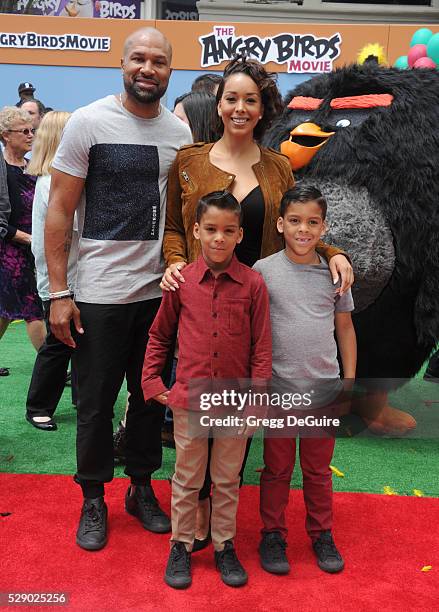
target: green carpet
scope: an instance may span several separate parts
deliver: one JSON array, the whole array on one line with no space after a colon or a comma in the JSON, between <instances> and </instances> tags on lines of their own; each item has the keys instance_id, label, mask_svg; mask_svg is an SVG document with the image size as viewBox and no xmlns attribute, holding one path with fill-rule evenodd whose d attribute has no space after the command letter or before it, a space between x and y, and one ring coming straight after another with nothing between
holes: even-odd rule
<instances>
[{"instance_id":1,"label":"green carpet","mask_svg":"<svg viewBox=\"0 0 439 612\"><path fill-rule=\"evenodd\" d=\"M418 435L425 434L425 439L399 439L351 438L338 440L332 464L344 473L344 477L334 477L334 490L339 491L350 491L384 493L384 487L390 487L399 495L413 495L413 489L421 490L425 496L439 497L439 446L436 438L432 438L432 423L436 423L435 410L439 418L439 385L425 382L419 377L394 394L392 405L409 410L417 402ZM24 419L25 401L35 355L34 351L27 337L24 323L16 323L10 326L0 343L0 366L11 368L11 376L0 378L0 471L16 473L71 474L75 472L75 412L70 403L70 390L66 389L56 414L56 418L59 428L57 432L43 432L31 427ZM253 443L245 474L246 483L255 484L259 482L258 468L262 467L262 444L260 438L256 438ZM164 449L163 468L155 474L155 478L166 478L173 473L174 450ZM122 391L115 407L115 426L123 413L125 402L125 391ZM294 473L292 487L301 487L300 469ZM116 467L115 476L123 476L123 468Z\"/></svg>"}]
</instances>

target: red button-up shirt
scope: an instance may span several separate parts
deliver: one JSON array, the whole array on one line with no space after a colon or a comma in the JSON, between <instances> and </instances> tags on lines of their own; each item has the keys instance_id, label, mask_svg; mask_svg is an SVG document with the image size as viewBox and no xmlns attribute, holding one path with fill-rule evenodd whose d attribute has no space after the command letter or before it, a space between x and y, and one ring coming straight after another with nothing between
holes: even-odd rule
<instances>
[{"instance_id":1,"label":"red button-up shirt","mask_svg":"<svg viewBox=\"0 0 439 612\"><path fill-rule=\"evenodd\" d=\"M262 276L238 261L234 255L228 268L215 278L201 255L197 261L185 267L183 273L185 281L176 292L165 292L157 315L150 329L142 376L142 385L145 401L167 390L160 378L170 346L178 327L179 355L176 379L168 398L169 406L188 409L188 389L190 380L250 379L259 381L267 381L271 378L272 358L272 348L268 293Z\"/></svg>"}]
</instances>

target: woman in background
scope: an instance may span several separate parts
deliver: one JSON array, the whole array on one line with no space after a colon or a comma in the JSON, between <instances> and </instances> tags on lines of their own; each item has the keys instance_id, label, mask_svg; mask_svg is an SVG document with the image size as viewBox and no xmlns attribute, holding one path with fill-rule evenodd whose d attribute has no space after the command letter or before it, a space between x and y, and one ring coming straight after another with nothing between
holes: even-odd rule
<instances>
[{"instance_id":1,"label":"woman in background","mask_svg":"<svg viewBox=\"0 0 439 612\"><path fill-rule=\"evenodd\" d=\"M32 232L32 206L36 179L27 172L27 162L25 155L31 150L35 131L32 125L32 119L26 111L16 107L4 107L0 112L0 138L5 147L3 153L6 164L8 190L11 210L5 239L0 242L0 340L11 321L25 319L28 336L37 352L44 341L46 333L43 318L42 305L37 293L33 258L30 247Z\"/></svg>"},{"instance_id":2,"label":"woman in background","mask_svg":"<svg viewBox=\"0 0 439 612\"><path fill-rule=\"evenodd\" d=\"M216 129L216 99L213 95L202 92L191 92L182 95L175 100L174 110L173 113L183 121L188 124L192 132L193 142L214 142L219 139L219 134Z\"/></svg>"},{"instance_id":3,"label":"woman in background","mask_svg":"<svg viewBox=\"0 0 439 612\"><path fill-rule=\"evenodd\" d=\"M26 404L26 419L36 428L48 431L56 430L57 426L52 418L65 386L67 370L72 352L72 348L58 340L52 333L48 322L50 311L49 286L47 267L44 249L44 228L48 205L51 180L50 171L52 162L59 144L64 127L70 116L68 112L52 111L43 116L35 141L32 158L28 167L28 172L37 177L32 214L32 251L35 258L38 292L43 304L47 330L47 336L38 353L34 366ZM77 246L78 246L77 231L73 233L68 265L68 284L73 294L76 272Z\"/></svg>"}]
</instances>

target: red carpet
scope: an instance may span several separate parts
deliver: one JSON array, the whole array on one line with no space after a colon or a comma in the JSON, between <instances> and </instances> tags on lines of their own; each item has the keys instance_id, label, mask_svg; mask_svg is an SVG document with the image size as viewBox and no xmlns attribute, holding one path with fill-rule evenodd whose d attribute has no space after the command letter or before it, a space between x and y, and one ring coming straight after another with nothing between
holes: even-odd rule
<instances>
[{"instance_id":1,"label":"red carpet","mask_svg":"<svg viewBox=\"0 0 439 612\"><path fill-rule=\"evenodd\" d=\"M345 559L346 569L342 574L331 576L319 571L304 529L304 509L300 491L292 491L289 512L290 535L288 553L294 569L289 576L271 576L260 569L256 551L259 539L258 488L249 486L242 488L236 545L239 555L249 574L249 585L240 589L231 589L222 584L213 564L211 548L193 556L193 586L187 591L174 591L165 585L162 578L168 552L168 536L153 535L142 529L135 518L128 516L123 509L123 499L127 485L127 480L115 480L107 488L110 523L110 539L106 549L92 553L81 550L75 543L75 534L81 501L80 490L68 476L52 476L0 474L0 512L12 514L0 517L0 591L67 592L71 596L67 610L140 610L144 611L179 610L192 612L218 610L331 611L437 611L439 598L439 500L435 499L343 493L335 494L336 541ZM156 481L155 489L165 508L169 510L170 488L167 482ZM420 571L426 565L433 566L430 572Z\"/></svg>"}]
</instances>

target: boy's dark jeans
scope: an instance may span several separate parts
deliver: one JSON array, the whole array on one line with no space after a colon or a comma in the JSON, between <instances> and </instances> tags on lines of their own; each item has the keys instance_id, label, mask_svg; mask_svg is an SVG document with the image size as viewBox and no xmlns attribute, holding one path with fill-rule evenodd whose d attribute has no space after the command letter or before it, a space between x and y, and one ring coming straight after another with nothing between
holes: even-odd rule
<instances>
[{"instance_id":1,"label":"boy's dark jeans","mask_svg":"<svg viewBox=\"0 0 439 612\"><path fill-rule=\"evenodd\" d=\"M44 301L43 305L47 334L46 338L37 355L33 370L26 403L26 410L29 417L49 416L53 417L64 390L69 362L73 352L72 348L58 340L52 333L49 325L50 301ZM72 403L76 405L76 382L74 369L72 369Z\"/></svg>"}]
</instances>

